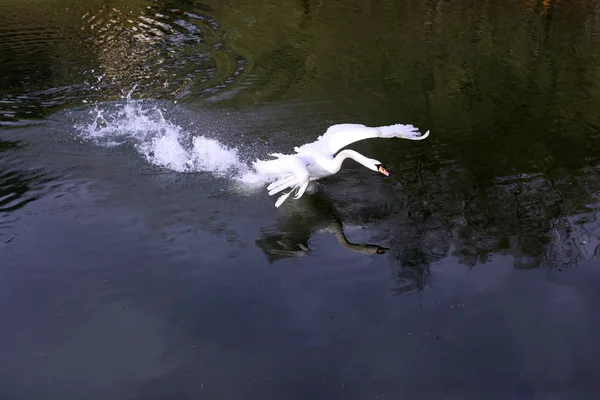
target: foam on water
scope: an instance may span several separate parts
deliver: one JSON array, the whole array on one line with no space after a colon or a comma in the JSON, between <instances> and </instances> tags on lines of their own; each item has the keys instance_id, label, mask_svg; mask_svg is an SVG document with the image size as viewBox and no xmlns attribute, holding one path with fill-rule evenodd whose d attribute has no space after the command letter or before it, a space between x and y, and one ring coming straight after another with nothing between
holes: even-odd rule
<instances>
[{"instance_id":1,"label":"foam on water","mask_svg":"<svg viewBox=\"0 0 600 400\"><path fill-rule=\"evenodd\" d=\"M268 181L266 177L262 176L241 160L237 150L200 133L186 131L182 127L167 120L160 109L155 105L144 105L143 102L128 100L128 102L109 107L96 105L91 111L93 121L75 126L77 132L80 137L101 146L119 146L127 143L133 144L137 152L153 165L180 172L207 172L219 177L227 177L247 188L261 186Z\"/></svg>"}]
</instances>

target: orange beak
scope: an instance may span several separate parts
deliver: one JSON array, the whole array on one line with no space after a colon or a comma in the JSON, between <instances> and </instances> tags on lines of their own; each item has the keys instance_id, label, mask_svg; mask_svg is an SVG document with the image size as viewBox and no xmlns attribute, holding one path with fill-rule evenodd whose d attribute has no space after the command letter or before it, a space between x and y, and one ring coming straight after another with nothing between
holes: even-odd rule
<instances>
[{"instance_id":1,"label":"orange beak","mask_svg":"<svg viewBox=\"0 0 600 400\"><path fill-rule=\"evenodd\" d=\"M382 164L378 169L379 172L386 176L389 176L389 173L383 166Z\"/></svg>"}]
</instances>

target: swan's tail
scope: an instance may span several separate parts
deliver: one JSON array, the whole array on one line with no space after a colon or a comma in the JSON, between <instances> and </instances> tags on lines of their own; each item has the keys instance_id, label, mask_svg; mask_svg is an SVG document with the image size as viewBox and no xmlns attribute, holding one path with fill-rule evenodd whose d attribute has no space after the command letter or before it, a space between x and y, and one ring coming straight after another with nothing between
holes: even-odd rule
<instances>
[{"instance_id":1,"label":"swan's tail","mask_svg":"<svg viewBox=\"0 0 600 400\"><path fill-rule=\"evenodd\" d=\"M378 136L382 138L399 138L411 140L422 140L428 137L430 132L429 129L425 134L421 134L418 128L412 125L408 124L407 125L401 124L395 124L393 125L378 127L379 134Z\"/></svg>"}]
</instances>

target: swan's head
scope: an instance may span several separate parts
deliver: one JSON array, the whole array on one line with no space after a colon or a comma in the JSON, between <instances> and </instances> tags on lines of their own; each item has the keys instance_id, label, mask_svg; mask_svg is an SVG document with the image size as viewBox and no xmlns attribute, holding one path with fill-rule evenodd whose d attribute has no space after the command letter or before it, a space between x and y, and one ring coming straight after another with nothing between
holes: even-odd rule
<instances>
[{"instance_id":1,"label":"swan's head","mask_svg":"<svg viewBox=\"0 0 600 400\"><path fill-rule=\"evenodd\" d=\"M372 167L373 170L381 173L386 176L389 176L390 174L382 163L376 160L372 160L374 161L373 168Z\"/></svg>"}]
</instances>

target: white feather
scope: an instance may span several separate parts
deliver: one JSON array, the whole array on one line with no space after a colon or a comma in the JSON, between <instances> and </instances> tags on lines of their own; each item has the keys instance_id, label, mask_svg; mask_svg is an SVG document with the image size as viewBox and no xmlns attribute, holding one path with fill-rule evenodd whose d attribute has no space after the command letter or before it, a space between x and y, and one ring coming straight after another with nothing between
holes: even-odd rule
<instances>
[{"instance_id":1,"label":"white feather","mask_svg":"<svg viewBox=\"0 0 600 400\"><path fill-rule=\"evenodd\" d=\"M369 127L359 124L337 124L328 128L324 134L318 137L316 141L294 148L296 154L271 153L273 160L255 160L254 167L260 173L277 179L267 187L270 196L289 188L290 192L280 195L274 206L278 207L296 190L296 199L300 198L304 193L310 181L319 179L337 173L341 167L343 161L348 158L353 159L369 169L376 171L381 162L365 157L353 150L343 150L334 159L333 155L343 148L352 143L369 138L396 138L412 140L423 140L429 136L429 130L424 134L420 133L418 129L412 125L397 124L378 127Z\"/></svg>"}]
</instances>

